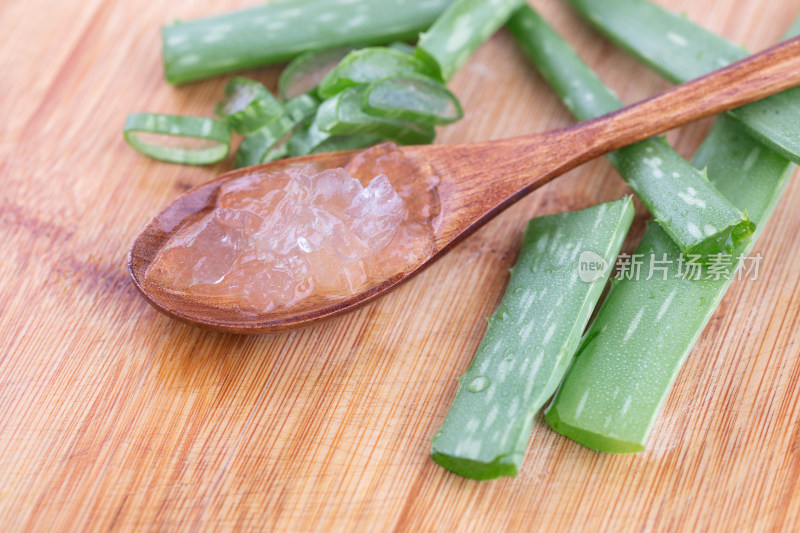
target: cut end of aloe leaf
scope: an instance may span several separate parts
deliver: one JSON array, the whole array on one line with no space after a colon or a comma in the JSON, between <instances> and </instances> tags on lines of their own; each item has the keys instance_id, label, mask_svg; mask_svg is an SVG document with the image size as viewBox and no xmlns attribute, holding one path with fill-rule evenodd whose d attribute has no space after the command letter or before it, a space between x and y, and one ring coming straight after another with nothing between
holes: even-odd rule
<instances>
[{"instance_id":1,"label":"cut end of aloe leaf","mask_svg":"<svg viewBox=\"0 0 800 533\"><path fill-rule=\"evenodd\" d=\"M315 120L316 127L322 132L332 135L371 134L401 144L428 144L435 138L435 131L432 125L417 122L374 116L367 113L362 109L366 87L362 85L350 88L323 102L318 111Z\"/></svg>"},{"instance_id":2,"label":"cut end of aloe leaf","mask_svg":"<svg viewBox=\"0 0 800 533\"><path fill-rule=\"evenodd\" d=\"M538 217L529 222L520 252L503 299L490 319L485 335L465 375L460 379L456 395L438 433L432 438L432 457L438 464L465 477L484 479L514 475L521 465L530 436L535 414L552 395L569 367L585 327L609 277L611 268L633 219L634 211L631 196L577 211Z\"/></svg>"},{"instance_id":3,"label":"cut end of aloe leaf","mask_svg":"<svg viewBox=\"0 0 800 533\"><path fill-rule=\"evenodd\" d=\"M746 218L739 223L729 227L722 231L713 234L713 228L706 228L706 234L712 234L694 246L686 250L686 255L697 255L705 257L715 254L733 254L738 250L746 246L752 239L756 229L755 224ZM698 232L704 231L698 228Z\"/></svg>"},{"instance_id":4,"label":"cut end of aloe leaf","mask_svg":"<svg viewBox=\"0 0 800 533\"><path fill-rule=\"evenodd\" d=\"M404 74L430 76L432 73L429 65L412 55L390 48L367 48L351 52L332 70L325 77L319 84L318 93L322 98L330 98L349 88L360 85L369 84L381 79Z\"/></svg>"},{"instance_id":5,"label":"cut end of aloe leaf","mask_svg":"<svg viewBox=\"0 0 800 533\"><path fill-rule=\"evenodd\" d=\"M599 452L621 454L637 453L644 450L644 442L633 442L615 438L602 431L595 431L591 428L584 427L572 420L564 419L559 416L558 409L552 406L545 412L545 419L553 430L586 447Z\"/></svg>"},{"instance_id":6,"label":"cut end of aloe leaf","mask_svg":"<svg viewBox=\"0 0 800 533\"><path fill-rule=\"evenodd\" d=\"M259 82L245 78L238 77L231 80L227 85L225 91L225 97L215 108L216 115L226 120L231 127L238 133L245 135L255 132L285 115L286 111L282 103Z\"/></svg>"},{"instance_id":7,"label":"cut end of aloe leaf","mask_svg":"<svg viewBox=\"0 0 800 533\"><path fill-rule=\"evenodd\" d=\"M376 116L439 125L451 124L463 117L463 111L457 98L442 84L432 79L419 76L392 76L375 82L368 87L364 96L363 106L367 112Z\"/></svg>"},{"instance_id":8,"label":"cut end of aloe leaf","mask_svg":"<svg viewBox=\"0 0 800 533\"><path fill-rule=\"evenodd\" d=\"M431 456L432 460L444 468L454 473L464 477L480 481L496 479L500 477L513 477L517 475L518 471L518 465L522 463L523 453L517 453L510 455L503 455L490 462L486 462L473 460L467 458L457 457L444 453L438 453L434 446Z\"/></svg>"}]
</instances>

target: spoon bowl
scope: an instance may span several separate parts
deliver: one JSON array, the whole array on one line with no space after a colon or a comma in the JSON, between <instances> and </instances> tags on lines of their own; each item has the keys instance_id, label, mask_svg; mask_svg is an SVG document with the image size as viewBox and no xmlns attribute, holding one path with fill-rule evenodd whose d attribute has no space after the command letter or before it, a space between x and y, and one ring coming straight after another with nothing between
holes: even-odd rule
<instances>
[{"instance_id":1,"label":"spoon bowl","mask_svg":"<svg viewBox=\"0 0 800 533\"><path fill-rule=\"evenodd\" d=\"M379 297L420 271L447 252L451 247L528 193L569 170L596 157L680 126L757 100L800 84L800 38L795 38L698 79L673 88L657 96L596 119L555 131L488 142L454 145L400 146L402 156L414 162L426 178L437 177L441 211L434 223L434 241L432 253L424 260L352 296L335 300L311 296L292 306L257 314L238 310L233 302L174 293L146 280L145 273L158 253L183 222L206 213L213 208L219 188L225 181L258 171L269 173L297 163L318 163L327 168L344 167L356 152L333 152L300 157L232 171L187 192L153 218L136 238L129 252L128 265L133 282L148 302L161 312L190 324L219 331L239 333L268 333L300 328L337 315Z\"/></svg>"}]
</instances>

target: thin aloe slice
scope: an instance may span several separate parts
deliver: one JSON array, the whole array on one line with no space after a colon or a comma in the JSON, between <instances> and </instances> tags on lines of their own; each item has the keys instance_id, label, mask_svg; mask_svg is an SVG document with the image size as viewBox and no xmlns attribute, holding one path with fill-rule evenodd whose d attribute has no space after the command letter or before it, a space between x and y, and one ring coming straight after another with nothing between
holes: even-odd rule
<instances>
[{"instance_id":1,"label":"thin aloe slice","mask_svg":"<svg viewBox=\"0 0 800 533\"><path fill-rule=\"evenodd\" d=\"M419 57L434 67L442 80L447 81L462 67L479 46L483 43L505 23L514 11L524 4L524 0L494 0L490 2L483 0L455 0L433 24L430 29L421 35L415 53Z\"/></svg>"},{"instance_id":2,"label":"thin aloe slice","mask_svg":"<svg viewBox=\"0 0 800 533\"><path fill-rule=\"evenodd\" d=\"M287 141L288 153L289 157L297 157L310 154L328 140L336 135L320 130L317 124L316 116L311 122L303 127L296 130Z\"/></svg>"},{"instance_id":3,"label":"thin aloe slice","mask_svg":"<svg viewBox=\"0 0 800 533\"><path fill-rule=\"evenodd\" d=\"M245 137L237 150L235 158L235 167L239 168L273 161L289 155L289 150L287 144L289 137L298 126L313 116L318 106L318 100L309 95L302 95L287 102L285 106L286 113L278 119L257 131Z\"/></svg>"},{"instance_id":4,"label":"thin aloe slice","mask_svg":"<svg viewBox=\"0 0 800 533\"><path fill-rule=\"evenodd\" d=\"M745 57L749 54L745 49L697 25L684 16L676 14L645 0L569 0L576 10L613 41L669 80L678 83L692 80ZM800 99L800 88L795 88L728 112L733 117L771 149L800 164ZM794 26L784 38L789 38L800 34L800 27Z\"/></svg>"},{"instance_id":5,"label":"thin aloe slice","mask_svg":"<svg viewBox=\"0 0 800 533\"><path fill-rule=\"evenodd\" d=\"M335 135L320 143L311 150L312 154L327 152L352 150L364 148L380 143L383 139L377 136L368 134L355 134L351 135Z\"/></svg>"},{"instance_id":6,"label":"thin aloe slice","mask_svg":"<svg viewBox=\"0 0 800 533\"><path fill-rule=\"evenodd\" d=\"M402 144L424 144L429 143L435 138L435 129L430 125L373 116L366 113L361 109L366 89L365 85L350 88L330 99L323 102L316 115L316 125L320 131L335 135L342 134L370 134Z\"/></svg>"},{"instance_id":7,"label":"thin aloe slice","mask_svg":"<svg viewBox=\"0 0 800 533\"><path fill-rule=\"evenodd\" d=\"M405 75L386 78L375 82L368 86L364 95L363 108L367 113L375 116L436 125L445 125L456 121L463 117L463 111L457 98L441 83L433 79L421 76Z\"/></svg>"},{"instance_id":8,"label":"thin aloe slice","mask_svg":"<svg viewBox=\"0 0 800 533\"><path fill-rule=\"evenodd\" d=\"M122 132L127 143L140 153L161 161L194 165L204 165L219 162L227 156L230 145L231 129L226 122L203 117L186 116L146 113L133 113L128 115Z\"/></svg>"},{"instance_id":9,"label":"thin aloe slice","mask_svg":"<svg viewBox=\"0 0 800 533\"><path fill-rule=\"evenodd\" d=\"M330 98L347 89L359 85L368 84L390 76L407 74L432 75L429 65L412 55L390 48L366 48L351 52L332 70L325 77L319 84L318 93L322 98Z\"/></svg>"},{"instance_id":10,"label":"thin aloe slice","mask_svg":"<svg viewBox=\"0 0 800 533\"><path fill-rule=\"evenodd\" d=\"M653 138L609 154L609 159L636 194L649 209L663 229L685 253L702 255L729 252L752 238L754 226L747 216L729 202L708 180L704 172L695 168L672 149L664 138ZM513 16L508 25L509 30L543 76L558 94L574 116L580 120L587 120L618 109L623 105L613 92L605 86L591 69L584 64L572 48L530 7L525 6Z\"/></svg>"},{"instance_id":11,"label":"thin aloe slice","mask_svg":"<svg viewBox=\"0 0 800 533\"><path fill-rule=\"evenodd\" d=\"M314 91L327 74L337 66L341 60L354 49L350 46L343 46L325 50L308 52L294 59L281 73L278 84L278 90L281 97L286 100Z\"/></svg>"},{"instance_id":12,"label":"thin aloe slice","mask_svg":"<svg viewBox=\"0 0 800 533\"><path fill-rule=\"evenodd\" d=\"M650 225L635 253L641 256L640 277L616 281L585 336L572 365L546 413L546 420L554 430L592 449L612 453L631 453L643 450L679 370L735 277L731 271L740 258L738 254L707 264L701 272L690 269L686 258L658 225ZM693 160L696 167L707 167L711 182L739 208L748 212L760 229L764 227L790 178L794 166L786 159L762 146L729 117L721 116ZM745 260L744 268L752 270L754 262ZM752 248L752 244L739 251L746 256ZM710 271L712 263L720 267L718 271Z\"/></svg>"},{"instance_id":13,"label":"thin aloe slice","mask_svg":"<svg viewBox=\"0 0 800 533\"><path fill-rule=\"evenodd\" d=\"M433 437L432 458L444 468L466 477L483 480L516 475L529 441L534 416L554 391L567 369L591 314L603 290L614 262L634 216L632 197L581 210L536 218L528 224L517 263L512 269L508 288L498 308L489 320L486 333L471 364L459 382L458 391L439 432ZM596 265L594 270L580 270L580 263Z\"/></svg>"},{"instance_id":14,"label":"thin aloe slice","mask_svg":"<svg viewBox=\"0 0 800 533\"><path fill-rule=\"evenodd\" d=\"M361 46L381 45L400 40L416 39L419 32L431 24L453 0L359 0L355 3L351 0L276 0L249 8L208 18L165 25L162 30L164 73L168 82L178 84L203 79L217 75L289 60L308 51L328 49L344 45Z\"/></svg>"},{"instance_id":15,"label":"thin aloe slice","mask_svg":"<svg viewBox=\"0 0 800 533\"><path fill-rule=\"evenodd\" d=\"M257 81L240 77L235 77L227 84L225 90L225 97L216 107L215 112L217 116L226 120L233 130L244 135L254 132L283 116L285 112L284 105L265 87Z\"/></svg>"},{"instance_id":16,"label":"thin aloe slice","mask_svg":"<svg viewBox=\"0 0 800 533\"><path fill-rule=\"evenodd\" d=\"M370 134L360 134L336 135L321 131L313 120L311 123L297 130L288 140L286 144L286 155L290 157L297 157L311 154L335 151L350 150L369 147L380 142L383 138Z\"/></svg>"}]
</instances>

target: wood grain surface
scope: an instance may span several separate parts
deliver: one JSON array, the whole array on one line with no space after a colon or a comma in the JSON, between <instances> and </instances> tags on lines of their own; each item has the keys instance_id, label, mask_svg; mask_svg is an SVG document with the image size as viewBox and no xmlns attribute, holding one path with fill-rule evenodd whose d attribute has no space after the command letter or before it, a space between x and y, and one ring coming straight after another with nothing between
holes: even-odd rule
<instances>
[{"instance_id":1,"label":"wood grain surface","mask_svg":"<svg viewBox=\"0 0 800 533\"><path fill-rule=\"evenodd\" d=\"M206 332L168 319L143 302L126 275L125 260L129 243L152 215L182 192L228 169L231 162L208 168L181 167L148 160L125 145L120 132L127 112L144 111L210 115L229 76L174 89L163 82L158 26L177 17L190 18L252 4L254 0L147 2L4 0L0 5L0 466L0 529L6 531L167 530L581 530L797 530L800 520L800 282L800 180L794 179L755 250L765 256L757 280L735 282L683 368L645 452L634 456L601 456L554 433L538 418L520 476L482 484L447 473L429 460L429 437L437 429L485 329L485 320L499 300L526 221L532 216L578 208L619 197L628 190L604 159L589 163L534 193L458 246L449 255L389 296L327 323L293 333L247 337ZM437 142L450 143L495 139L565 126L572 121L504 31L483 46L450 84L467 110L464 120L441 131ZM658 0L731 39L758 51L774 43L797 15L798 0ZM666 89L668 84L613 47L556 0L533 1L627 103ZM681 154L690 155L709 128L708 120L670 134ZM274 89L279 67L247 72ZM642 230L646 213L640 206L629 250Z\"/></svg>"}]
</instances>

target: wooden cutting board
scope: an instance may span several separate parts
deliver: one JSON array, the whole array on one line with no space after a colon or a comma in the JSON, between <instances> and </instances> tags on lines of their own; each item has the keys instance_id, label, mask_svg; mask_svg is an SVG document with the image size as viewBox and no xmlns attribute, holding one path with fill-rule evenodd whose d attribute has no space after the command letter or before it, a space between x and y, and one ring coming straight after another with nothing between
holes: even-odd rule
<instances>
[{"instance_id":1,"label":"wooden cutting board","mask_svg":"<svg viewBox=\"0 0 800 533\"><path fill-rule=\"evenodd\" d=\"M764 257L757 281L735 282L682 370L645 453L629 456L598 455L556 434L537 418L524 468L516 479L479 483L453 476L429 461L429 437L437 429L485 329L485 320L500 298L526 220L536 215L574 209L620 197L628 190L603 159L587 165L535 193L484 228L427 271L386 298L324 325L284 335L247 337L208 333L168 319L147 306L128 280L124 260L130 242L149 217L188 188L228 169L230 162L209 168L180 167L148 160L125 145L120 131L127 112L144 111L209 115L229 76L178 88L169 87L161 76L159 25L176 17L191 18L253 4L255 0L151 2L5 0L0 6L0 436L0 521L3 531L229 529L350 530L551 530L796 529L800 523L800 258L800 178L791 185L756 248ZM561 127L572 121L504 31L483 46L451 84L466 108L465 120L441 131L438 143L476 141ZM797 14L798 0L659 0L709 28L756 51L776 42ZM666 89L668 84L620 52L584 24L559 1L538 0L534 3L627 103ZM704 121L669 136L685 156L692 154L710 125ZM279 67L245 73L275 88ZM640 205L634 235L640 235L646 215Z\"/></svg>"}]
</instances>

